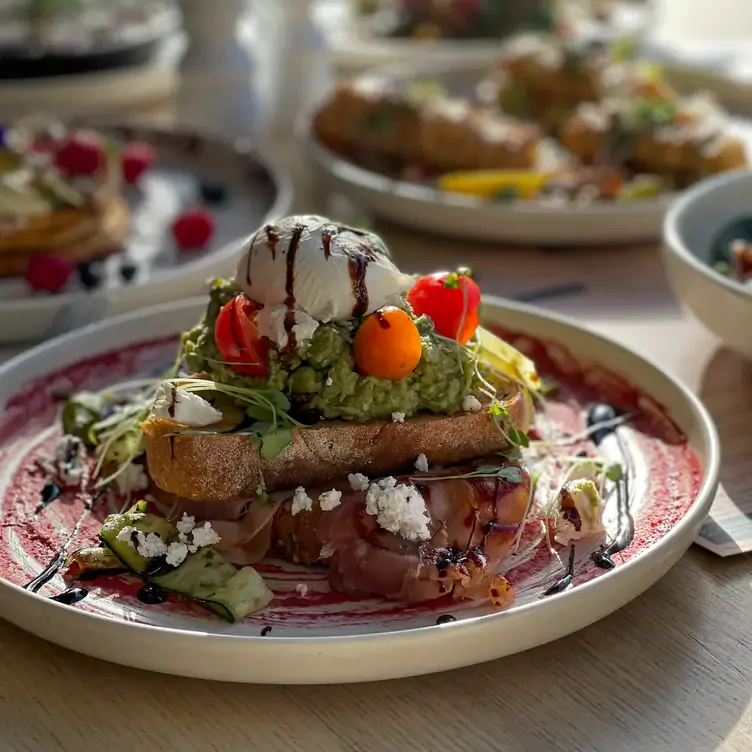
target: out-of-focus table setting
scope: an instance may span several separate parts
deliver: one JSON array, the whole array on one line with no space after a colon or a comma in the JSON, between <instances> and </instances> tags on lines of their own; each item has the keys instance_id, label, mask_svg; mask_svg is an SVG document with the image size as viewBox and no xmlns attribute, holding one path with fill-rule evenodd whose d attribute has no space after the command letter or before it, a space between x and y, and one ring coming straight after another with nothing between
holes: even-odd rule
<instances>
[{"instance_id":1,"label":"out-of-focus table setting","mask_svg":"<svg viewBox=\"0 0 752 752\"><path fill-rule=\"evenodd\" d=\"M427 233L367 214L340 173L321 183L321 162L312 159L302 131L306 109L327 92L332 80L350 74L357 41L330 55L325 47L340 44L325 23L337 14L337 3L303 1L184 0L184 50L167 82L164 76L139 103L89 109L85 118L154 131L177 128L207 139L199 169L233 184L233 208L214 217L225 241L250 235L280 205L284 213L341 215L337 219L377 228L401 269L411 274L466 265L487 295L525 301L570 318L651 360L700 398L717 428L721 448L720 483L709 526L666 575L627 605L572 634L515 655L432 675L356 684L304 686L218 682L145 671L68 651L0 619L0 749L12 751L78 750L101 744L112 750L438 750L442 749L604 752L667 750L742 752L752 748L752 516L752 431L752 361L720 341L677 298L667 276L659 240L570 244L479 241ZM752 37L752 8L734 0L663 2L653 4L650 41L681 82L701 78L704 86L717 75L706 61L725 52L740 80L725 84L735 102L745 103L743 49ZM170 155L162 177L156 176L140 224L147 249L154 208L188 191L178 174L197 158L166 136L157 149ZM106 308L65 304L40 325L38 341L99 320ZM29 343L8 343L0 352L3 361L28 349ZM213 273L210 259L194 273L203 280ZM681 55L707 65L688 73ZM263 186L276 174L283 176L277 193ZM10 99L26 110L30 99L15 92ZM255 170L255 182L243 183L242 171ZM734 329L748 329L747 319L735 320ZM229 177L240 159L250 160Z\"/></svg>"}]
</instances>

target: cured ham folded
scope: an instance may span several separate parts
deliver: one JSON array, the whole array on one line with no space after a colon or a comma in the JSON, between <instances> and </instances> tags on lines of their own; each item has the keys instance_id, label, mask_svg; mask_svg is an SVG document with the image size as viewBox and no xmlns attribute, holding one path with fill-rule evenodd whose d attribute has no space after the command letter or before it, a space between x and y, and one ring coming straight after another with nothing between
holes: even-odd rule
<instances>
[{"instance_id":1,"label":"cured ham folded","mask_svg":"<svg viewBox=\"0 0 752 752\"><path fill-rule=\"evenodd\" d=\"M456 598L490 599L499 607L513 600L512 587L495 570L509 552L527 515L532 483L526 470L513 466L499 466L499 458L494 458L495 467L486 460L432 474L396 478L397 483L416 489L425 504L429 538L413 541L383 528L378 517L367 512L367 491L354 491L347 482L333 485L342 494L336 507L326 510L315 500L309 510L296 510L292 492L279 494L268 500L234 500L216 504L186 501L161 495L159 506L171 519L179 519L184 513L209 522L222 539L217 547L228 560L238 565L252 564L268 554L299 564L325 563L332 589L346 594L379 596L402 602L423 602L451 594ZM306 491L313 501L332 487Z\"/></svg>"}]
</instances>

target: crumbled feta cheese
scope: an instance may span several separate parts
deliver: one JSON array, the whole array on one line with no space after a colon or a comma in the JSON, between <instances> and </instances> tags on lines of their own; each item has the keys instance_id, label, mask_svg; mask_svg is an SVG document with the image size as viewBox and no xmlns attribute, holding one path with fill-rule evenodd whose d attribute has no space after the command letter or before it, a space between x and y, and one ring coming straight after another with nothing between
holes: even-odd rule
<instances>
[{"instance_id":1,"label":"crumbled feta cheese","mask_svg":"<svg viewBox=\"0 0 752 752\"><path fill-rule=\"evenodd\" d=\"M342 503L341 502L342 492L335 489L333 489L319 495L318 501L323 511L331 511Z\"/></svg>"},{"instance_id":2,"label":"crumbled feta cheese","mask_svg":"<svg viewBox=\"0 0 752 752\"><path fill-rule=\"evenodd\" d=\"M149 477L141 464L131 463L125 467L123 471L115 480L116 486L119 492L123 494L138 492L147 489L150 483Z\"/></svg>"},{"instance_id":3,"label":"crumbled feta cheese","mask_svg":"<svg viewBox=\"0 0 752 752\"><path fill-rule=\"evenodd\" d=\"M153 416L191 427L203 427L216 423L222 419L222 413L211 405L207 400L195 393L183 390L165 381L158 389L157 396L152 411Z\"/></svg>"},{"instance_id":4,"label":"crumbled feta cheese","mask_svg":"<svg viewBox=\"0 0 752 752\"><path fill-rule=\"evenodd\" d=\"M206 521L201 527L194 527L192 531L192 538L193 544L196 548L200 548L213 545L220 541L220 537L212 527L210 522Z\"/></svg>"},{"instance_id":5,"label":"crumbled feta cheese","mask_svg":"<svg viewBox=\"0 0 752 752\"><path fill-rule=\"evenodd\" d=\"M357 473L348 475L348 480L351 486L354 491L365 491L368 487L370 482L367 476L360 473Z\"/></svg>"},{"instance_id":6,"label":"crumbled feta cheese","mask_svg":"<svg viewBox=\"0 0 752 752\"><path fill-rule=\"evenodd\" d=\"M330 376L332 375L328 376L325 382L325 383L327 387L331 387L332 386L334 382L332 376Z\"/></svg>"},{"instance_id":7,"label":"crumbled feta cheese","mask_svg":"<svg viewBox=\"0 0 752 752\"><path fill-rule=\"evenodd\" d=\"M584 538L600 536L605 532L603 521L604 504L594 483L587 479L580 479L566 482L559 495L558 503L559 507L556 522L554 540L562 545L567 545Z\"/></svg>"},{"instance_id":8,"label":"crumbled feta cheese","mask_svg":"<svg viewBox=\"0 0 752 752\"><path fill-rule=\"evenodd\" d=\"M393 412L391 418L392 416L392 422L397 423L404 423L406 417L404 412Z\"/></svg>"},{"instance_id":9,"label":"crumbled feta cheese","mask_svg":"<svg viewBox=\"0 0 752 752\"><path fill-rule=\"evenodd\" d=\"M303 511L309 511L312 509L313 501L306 493L304 487L299 486L294 491L291 509L291 514L294 516Z\"/></svg>"},{"instance_id":10,"label":"crumbled feta cheese","mask_svg":"<svg viewBox=\"0 0 752 752\"><path fill-rule=\"evenodd\" d=\"M308 591L308 586L302 583L296 584L296 592L303 598L307 597Z\"/></svg>"},{"instance_id":11,"label":"crumbled feta cheese","mask_svg":"<svg viewBox=\"0 0 752 752\"><path fill-rule=\"evenodd\" d=\"M425 454L421 453L417 458L415 462L415 466L418 471L423 473L428 472L429 467L427 458Z\"/></svg>"},{"instance_id":12,"label":"crumbled feta cheese","mask_svg":"<svg viewBox=\"0 0 752 752\"><path fill-rule=\"evenodd\" d=\"M195 527L195 516L190 516L184 513L181 519L176 524L181 540L188 536Z\"/></svg>"},{"instance_id":13,"label":"crumbled feta cheese","mask_svg":"<svg viewBox=\"0 0 752 752\"><path fill-rule=\"evenodd\" d=\"M408 540L416 541L430 538L429 524L430 519L423 497L413 485L397 484L396 478L388 477L372 483L369 487L366 498L366 512L377 517L378 524L384 529L394 533Z\"/></svg>"},{"instance_id":14,"label":"crumbled feta cheese","mask_svg":"<svg viewBox=\"0 0 752 752\"><path fill-rule=\"evenodd\" d=\"M167 553L167 546L159 535L154 532L146 534L140 531L136 531L137 541L136 549L139 554L146 558L154 558L162 556Z\"/></svg>"},{"instance_id":15,"label":"crumbled feta cheese","mask_svg":"<svg viewBox=\"0 0 752 752\"><path fill-rule=\"evenodd\" d=\"M473 395L469 395L464 398L462 405L463 410L467 412L477 412L481 410L482 406L481 402Z\"/></svg>"},{"instance_id":16,"label":"crumbled feta cheese","mask_svg":"<svg viewBox=\"0 0 752 752\"><path fill-rule=\"evenodd\" d=\"M186 558L189 552L188 545L183 542L176 541L169 544L166 555L165 560L169 566L176 567L180 565Z\"/></svg>"},{"instance_id":17,"label":"crumbled feta cheese","mask_svg":"<svg viewBox=\"0 0 752 752\"><path fill-rule=\"evenodd\" d=\"M331 544L327 542L322 548L319 555L319 559L323 560L331 557L335 552L335 550Z\"/></svg>"},{"instance_id":18,"label":"crumbled feta cheese","mask_svg":"<svg viewBox=\"0 0 752 752\"><path fill-rule=\"evenodd\" d=\"M287 344L288 338L288 329L285 323L288 312L288 308L285 304L276 306L265 306L257 312L255 320L260 336L265 337L283 349ZM310 340L319 326L319 322L304 311L294 310L295 323L291 329L297 344Z\"/></svg>"},{"instance_id":19,"label":"crumbled feta cheese","mask_svg":"<svg viewBox=\"0 0 752 752\"><path fill-rule=\"evenodd\" d=\"M116 536L116 540L127 543L130 547L135 548L135 544L133 539L133 535L136 531L134 527L126 525L120 530Z\"/></svg>"}]
</instances>

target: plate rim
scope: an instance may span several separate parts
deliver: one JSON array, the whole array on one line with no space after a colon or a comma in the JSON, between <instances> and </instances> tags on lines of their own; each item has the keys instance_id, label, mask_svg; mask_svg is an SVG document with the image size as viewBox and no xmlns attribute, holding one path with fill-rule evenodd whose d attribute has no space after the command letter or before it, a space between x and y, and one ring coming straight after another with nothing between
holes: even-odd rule
<instances>
[{"instance_id":1,"label":"plate rim","mask_svg":"<svg viewBox=\"0 0 752 752\"><path fill-rule=\"evenodd\" d=\"M543 611L549 602L561 604L565 597L570 606L584 605L592 593L603 592L616 575L621 582L628 575L651 570L675 540L683 537L689 529L699 526L708 514L718 486L720 466L720 440L712 418L697 396L680 380L659 366L654 360L568 316L494 296L484 296L485 305L499 311L509 310L582 332L591 339L621 351L641 361L668 383L690 411L698 433L696 450L701 454L703 462L701 484L687 513L656 543L644 552L621 565L606 577L595 578L568 591L511 609L464 619L448 625L431 625L353 635L283 636L232 635L198 629L190 630L127 621L94 613L74 609L76 616L71 616L71 608L0 578L0 589L18 597L28 596L41 609L65 609L72 620L114 631L135 629L135 635L152 635L159 639L180 639L184 644L206 648L237 644L244 645L271 644L303 647L332 644L352 646L363 643L416 640L438 634L437 630L450 628L469 631L482 625L497 624L504 620L520 619ZM206 297L200 296L134 311L91 324L40 344L17 356L0 366L0 379L48 351L63 349L69 342L88 338L103 330L144 319L192 311L206 304Z\"/></svg>"},{"instance_id":2,"label":"plate rim","mask_svg":"<svg viewBox=\"0 0 752 752\"><path fill-rule=\"evenodd\" d=\"M141 283L115 288L104 288L90 292L74 291L59 294L0 300L0 315L22 314L30 310L51 310L65 308L77 300L102 301L114 296L121 300L145 290L153 292L187 276L205 271L209 274L213 265L228 259L238 252L238 243L247 236L239 236L232 241L200 257L186 263L178 270L165 274L163 278L147 280ZM125 128L131 128L140 132L163 136L194 137L225 147L238 156L256 162L270 177L276 191L271 207L264 213L264 221L283 216L291 207L294 197L294 190L291 176L276 160L265 155L260 148L261 144L255 139L249 144L247 138L229 139L206 131L181 124L173 126L144 123L129 119L108 119L96 125L103 130Z\"/></svg>"}]
</instances>

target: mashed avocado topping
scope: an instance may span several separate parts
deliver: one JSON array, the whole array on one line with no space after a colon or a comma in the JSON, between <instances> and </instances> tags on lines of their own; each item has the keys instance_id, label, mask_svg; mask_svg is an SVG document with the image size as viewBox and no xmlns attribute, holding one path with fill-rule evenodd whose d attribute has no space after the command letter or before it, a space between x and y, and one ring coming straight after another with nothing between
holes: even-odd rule
<instances>
[{"instance_id":1,"label":"mashed avocado topping","mask_svg":"<svg viewBox=\"0 0 752 752\"><path fill-rule=\"evenodd\" d=\"M476 382L474 363L469 353L435 334L431 320L424 316L415 320L423 345L420 363L408 377L395 381L360 375L356 369L352 352L353 336L360 322L326 323L319 326L310 340L303 343L292 354L281 353L273 347L269 349L269 377L267 382L240 374L223 362L214 340L214 326L221 307L239 293L239 289L230 281L217 281L211 293L211 300L204 318L196 327L182 335L186 365L192 372L208 374L213 380L224 384L260 388L267 385L278 389L290 398L293 414L313 423L319 418L355 420L389 419L395 411L409 417L419 412L450 414L461 411L464 399L473 392Z\"/></svg>"}]
</instances>

